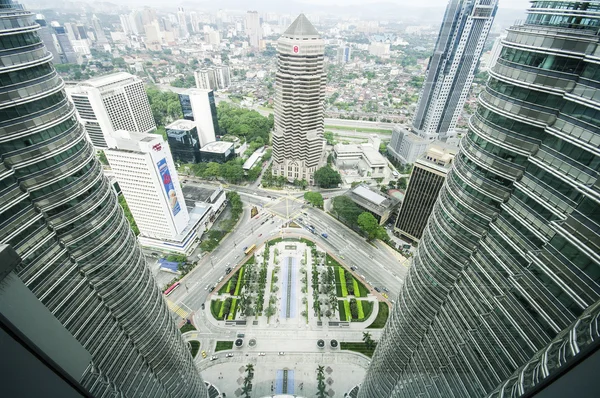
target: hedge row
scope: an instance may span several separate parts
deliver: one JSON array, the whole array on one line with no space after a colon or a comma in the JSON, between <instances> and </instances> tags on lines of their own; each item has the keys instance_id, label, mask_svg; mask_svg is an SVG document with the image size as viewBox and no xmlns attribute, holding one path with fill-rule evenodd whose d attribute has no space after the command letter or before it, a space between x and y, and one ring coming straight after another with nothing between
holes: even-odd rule
<instances>
[{"instance_id":1,"label":"hedge row","mask_svg":"<svg viewBox=\"0 0 600 398\"><path fill-rule=\"evenodd\" d=\"M341 293L342 297L346 297L348 296L348 292L347 288L346 283L341 283ZM345 272L343 268L342 267L338 267L338 271L340 280L345 282L346 278L345 277Z\"/></svg>"},{"instance_id":2,"label":"hedge row","mask_svg":"<svg viewBox=\"0 0 600 398\"><path fill-rule=\"evenodd\" d=\"M233 298L229 314L228 319L228 320L232 320L236 318L235 317L237 310L237 298Z\"/></svg>"},{"instance_id":3,"label":"hedge row","mask_svg":"<svg viewBox=\"0 0 600 398\"><path fill-rule=\"evenodd\" d=\"M234 294L236 297L239 293L242 283L243 278L242 278L244 271L244 267L240 268L237 281L236 286L234 293Z\"/></svg>"}]
</instances>

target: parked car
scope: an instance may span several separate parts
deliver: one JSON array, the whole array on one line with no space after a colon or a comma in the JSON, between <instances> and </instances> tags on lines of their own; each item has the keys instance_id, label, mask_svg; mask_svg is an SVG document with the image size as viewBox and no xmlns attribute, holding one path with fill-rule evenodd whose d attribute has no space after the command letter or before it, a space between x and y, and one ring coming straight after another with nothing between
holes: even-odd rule
<instances>
[{"instance_id":1,"label":"parked car","mask_svg":"<svg viewBox=\"0 0 600 398\"><path fill-rule=\"evenodd\" d=\"M263 352L261 352L257 354L259 355L257 356L264 356L267 354Z\"/></svg>"},{"instance_id":2,"label":"parked car","mask_svg":"<svg viewBox=\"0 0 600 398\"><path fill-rule=\"evenodd\" d=\"M229 274L232 270L231 266L230 268L229 266L226 270L226 274Z\"/></svg>"},{"instance_id":3,"label":"parked car","mask_svg":"<svg viewBox=\"0 0 600 398\"><path fill-rule=\"evenodd\" d=\"M206 350L205 352L204 349L201 353L203 358L206 358L207 356Z\"/></svg>"},{"instance_id":4,"label":"parked car","mask_svg":"<svg viewBox=\"0 0 600 398\"><path fill-rule=\"evenodd\" d=\"M357 269L357 267L353 266L349 268L353 271L356 271Z\"/></svg>"},{"instance_id":5,"label":"parked car","mask_svg":"<svg viewBox=\"0 0 600 398\"><path fill-rule=\"evenodd\" d=\"M219 283L223 280L223 276L222 276L218 279L217 283Z\"/></svg>"},{"instance_id":6,"label":"parked car","mask_svg":"<svg viewBox=\"0 0 600 398\"><path fill-rule=\"evenodd\" d=\"M389 290L385 287L382 288L384 292L389 293Z\"/></svg>"},{"instance_id":7,"label":"parked car","mask_svg":"<svg viewBox=\"0 0 600 398\"><path fill-rule=\"evenodd\" d=\"M213 355L210 359L212 361L216 360L217 358L218 360L218 356L217 355Z\"/></svg>"},{"instance_id":8,"label":"parked car","mask_svg":"<svg viewBox=\"0 0 600 398\"><path fill-rule=\"evenodd\" d=\"M228 358L230 358L234 356L234 354L232 353L227 353L226 356Z\"/></svg>"},{"instance_id":9,"label":"parked car","mask_svg":"<svg viewBox=\"0 0 600 398\"><path fill-rule=\"evenodd\" d=\"M209 290L209 292L213 292L215 288L213 285Z\"/></svg>"},{"instance_id":10,"label":"parked car","mask_svg":"<svg viewBox=\"0 0 600 398\"><path fill-rule=\"evenodd\" d=\"M283 352L280 352L277 354L281 356L284 355L286 354Z\"/></svg>"},{"instance_id":11,"label":"parked car","mask_svg":"<svg viewBox=\"0 0 600 398\"><path fill-rule=\"evenodd\" d=\"M376 290L374 291L381 292L381 289L378 287L373 288Z\"/></svg>"}]
</instances>

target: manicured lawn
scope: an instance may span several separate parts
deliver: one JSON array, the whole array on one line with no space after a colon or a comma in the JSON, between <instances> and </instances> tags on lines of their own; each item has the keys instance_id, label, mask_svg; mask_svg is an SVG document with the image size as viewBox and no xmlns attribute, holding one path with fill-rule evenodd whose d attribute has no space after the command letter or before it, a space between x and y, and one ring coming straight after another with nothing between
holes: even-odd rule
<instances>
[{"instance_id":1,"label":"manicured lawn","mask_svg":"<svg viewBox=\"0 0 600 398\"><path fill-rule=\"evenodd\" d=\"M190 340L192 341L189 341L190 345L190 348L192 357L195 357L197 354L199 350L201 345L199 341L194 340Z\"/></svg>"},{"instance_id":2,"label":"manicured lawn","mask_svg":"<svg viewBox=\"0 0 600 398\"><path fill-rule=\"evenodd\" d=\"M222 314L221 312L223 301L219 300L215 300L211 302L211 313L214 318L220 320L222 319ZM219 317L220 312L221 313L221 317L219 319Z\"/></svg>"},{"instance_id":3,"label":"manicured lawn","mask_svg":"<svg viewBox=\"0 0 600 398\"><path fill-rule=\"evenodd\" d=\"M342 342L341 341L340 346L342 350L349 350L361 353L371 358L376 347L377 343L374 343L374 347L371 349L367 349L366 344L363 342Z\"/></svg>"},{"instance_id":4,"label":"manicured lawn","mask_svg":"<svg viewBox=\"0 0 600 398\"><path fill-rule=\"evenodd\" d=\"M388 318L389 312L389 308L387 304L383 302L379 302L379 305L377 317L375 320L368 328L383 328Z\"/></svg>"},{"instance_id":5,"label":"manicured lawn","mask_svg":"<svg viewBox=\"0 0 600 398\"><path fill-rule=\"evenodd\" d=\"M229 292L231 287L231 280L230 280L220 288L218 292L219 295L224 294Z\"/></svg>"},{"instance_id":6,"label":"manicured lawn","mask_svg":"<svg viewBox=\"0 0 600 398\"><path fill-rule=\"evenodd\" d=\"M233 298L230 310L230 312L227 319L229 320L233 320L235 317L237 309L237 298Z\"/></svg>"},{"instance_id":7,"label":"manicured lawn","mask_svg":"<svg viewBox=\"0 0 600 398\"><path fill-rule=\"evenodd\" d=\"M234 342L232 341L217 341L216 345L215 352L232 349L233 347Z\"/></svg>"},{"instance_id":8,"label":"manicured lawn","mask_svg":"<svg viewBox=\"0 0 600 398\"><path fill-rule=\"evenodd\" d=\"M341 322L342 321L346 321L347 319L347 317L345 309L345 304L343 304L347 301L343 300L338 300L338 310Z\"/></svg>"},{"instance_id":9,"label":"manicured lawn","mask_svg":"<svg viewBox=\"0 0 600 398\"><path fill-rule=\"evenodd\" d=\"M358 281L355 279L357 278L353 278L353 284L354 292L356 297L359 297L364 296L361 293Z\"/></svg>"},{"instance_id":10,"label":"manicured lawn","mask_svg":"<svg viewBox=\"0 0 600 398\"><path fill-rule=\"evenodd\" d=\"M240 268L236 286L234 294L236 297L239 293L239 291L242 285L242 278L244 270L243 266L242 268Z\"/></svg>"},{"instance_id":11,"label":"manicured lawn","mask_svg":"<svg viewBox=\"0 0 600 398\"><path fill-rule=\"evenodd\" d=\"M365 297L369 294L369 290L367 288L362 282L358 281L357 281L360 294L360 297Z\"/></svg>"},{"instance_id":12,"label":"manicured lawn","mask_svg":"<svg viewBox=\"0 0 600 398\"><path fill-rule=\"evenodd\" d=\"M334 271L335 280L336 292L336 296L339 297L343 297L342 294L342 285L340 281L340 275L338 271L339 267L333 267Z\"/></svg>"},{"instance_id":13,"label":"manicured lawn","mask_svg":"<svg viewBox=\"0 0 600 398\"><path fill-rule=\"evenodd\" d=\"M345 281L346 281L345 276L345 272L343 268L342 267L338 267L339 278L340 280L345 282L341 283L341 291L342 297L347 297L348 293L347 288Z\"/></svg>"},{"instance_id":14,"label":"manicured lawn","mask_svg":"<svg viewBox=\"0 0 600 398\"><path fill-rule=\"evenodd\" d=\"M350 321L352 316L351 315L350 305L348 301L346 300L344 300L344 309L346 316L346 320L349 321Z\"/></svg>"},{"instance_id":15,"label":"manicured lawn","mask_svg":"<svg viewBox=\"0 0 600 398\"><path fill-rule=\"evenodd\" d=\"M362 300L364 301L361 301L364 314L364 318L367 319L371 315L373 308L373 302L366 300Z\"/></svg>"},{"instance_id":16,"label":"manicured lawn","mask_svg":"<svg viewBox=\"0 0 600 398\"><path fill-rule=\"evenodd\" d=\"M357 300L358 318L359 320L363 320L365 317L364 310L363 312L362 300Z\"/></svg>"},{"instance_id":17,"label":"manicured lawn","mask_svg":"<svg viewBox=\"0 0 600 398\"><path fill-rule=\"evenodd\" d=\"M186 332L196 330L196 328L191 324L185 323L180 329L180 330L182 334Z\"/></svg>"}]
</instances>

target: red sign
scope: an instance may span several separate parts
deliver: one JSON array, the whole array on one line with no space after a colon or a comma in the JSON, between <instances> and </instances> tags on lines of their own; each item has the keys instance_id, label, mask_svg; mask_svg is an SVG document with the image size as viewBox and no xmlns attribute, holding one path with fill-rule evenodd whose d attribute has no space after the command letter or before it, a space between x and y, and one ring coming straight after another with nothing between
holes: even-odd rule
<instances>
[{"instance_id":1,"label":"red sign","mask_svg":"<svg viewBox=\"0 0 600 398\"><path fill-rule=\"evenodd\" d=\"M299 53L299 48L296 44L294 47L293 45L293 52L295 53Z\"/></svg>"},{"instance_id":2,"label":"red sign","mask_svg":"<svg viewBox=\"0 0 600 398\"><path fill-rule=\"evenodd\" d=\"M162 148L160 143L159 143L155 145L151 148L155 151L160 151Z\"/></svg>"}]
</instances>

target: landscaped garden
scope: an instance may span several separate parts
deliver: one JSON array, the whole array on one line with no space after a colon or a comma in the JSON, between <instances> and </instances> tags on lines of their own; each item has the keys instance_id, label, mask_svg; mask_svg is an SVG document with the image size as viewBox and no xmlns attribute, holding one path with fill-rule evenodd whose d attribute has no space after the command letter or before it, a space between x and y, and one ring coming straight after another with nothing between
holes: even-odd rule
<instances>
[{"instance_id":1,"label":"landscaped garden","mask_svg":"<svg viewBox=\"0 0 600 398\"><path fill-rule=\"evenodd\" d=\"M387 321L389 314L389 307L386 303L382 302L379 302L378 313L376 318L374 321L368 328L383 328L385 325Z\"/></svg>"},{"instance_id":2,"label":"landscaped garden","mask_svg":"<svg viewBox=\"0 0 600 398\"><path fill-rule=\"evenodd\" d=\"M197 354L199 350L201 345L199 341L195 340L191 340L190 342L189 340L189 345L192 357L195 357Z\"/></svg>"},{"instance_id":3,"label":"landscaped garden","mask_svg":"<svg viewBox=\"0 0 600 398\"><path fill-rule=\"evenodd\" d=\"M233 349L233 346L234 342L232 341L217 341L215 351L216 352L225 350L229 350Z\"/></svg>"}]
</instances>

